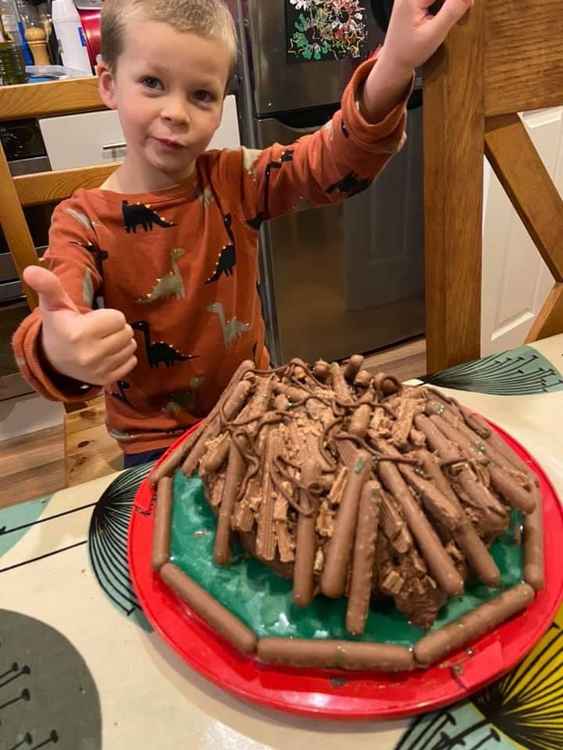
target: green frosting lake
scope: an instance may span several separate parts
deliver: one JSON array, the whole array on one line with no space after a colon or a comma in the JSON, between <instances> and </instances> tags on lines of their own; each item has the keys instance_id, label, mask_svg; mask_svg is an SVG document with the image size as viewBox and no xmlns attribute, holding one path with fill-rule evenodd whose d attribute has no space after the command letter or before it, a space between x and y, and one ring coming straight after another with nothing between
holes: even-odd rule
<instances>
[{"instance_id":1,"label":"green frosting lake","mask_svg":"<svg viewBox=\"0 0 563 750\"><path fill-rule=\"evenodd\" d=\"M319 596L306 608L297 607L292 600L291 581L276 574L267 565L247 556L239 546L234 551L232 564L227 567L215 566L213 559L216 519L205 498L203 483L198 477L188 478L178 471L174 480L174 502L172 523L171 560L261 637L269 636L326 639L339 639L412 645L426 632L408 623L406 617L397 610L391 600L370 611L364 634L359 637L350 636L345 629L346 599L334 600ZM515 529L521 522L520 514L513 512L510 528L490 549L502 575L502 588L508 588L522 582L522 547L515 542ZM489 588L477 582L466 587L464 596L452 599L441 610L432 628L439 628L499 594L499 589Z\"/></svg>"}]
</instances>

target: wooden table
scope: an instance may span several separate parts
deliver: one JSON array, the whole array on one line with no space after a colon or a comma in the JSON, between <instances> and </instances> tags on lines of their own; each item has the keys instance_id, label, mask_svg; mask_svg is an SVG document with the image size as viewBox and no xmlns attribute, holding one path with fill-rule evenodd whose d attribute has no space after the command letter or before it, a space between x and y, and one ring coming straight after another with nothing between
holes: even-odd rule
<instances>
[{"instance_id":1,"label":"wooden table","mask_svg":"<svg viewBox=\"0 0 563 750\"><path fill-rule=\"evenodd\" d=\"M147 625L129 586L126 558L127 509L145 468L103 478L0 511L0 750L43 748L62 750L188 749L193 750L266 750L270 748L306 750L319 745L325 750L445 750L462 747L468 750L542 747L563 748L563 609L541 643L520 668L488 690L458 706L411 721L337 723L311 720L265 711L243 703L212 686L180 661ZM563 498L563 335L449 371L432 378L454 396L494 421L520 441L542 466ZM526 730L527 738L519 746L513 737ZM494 390L490 394L461 388Z\"/></svg>"}]
</instances>

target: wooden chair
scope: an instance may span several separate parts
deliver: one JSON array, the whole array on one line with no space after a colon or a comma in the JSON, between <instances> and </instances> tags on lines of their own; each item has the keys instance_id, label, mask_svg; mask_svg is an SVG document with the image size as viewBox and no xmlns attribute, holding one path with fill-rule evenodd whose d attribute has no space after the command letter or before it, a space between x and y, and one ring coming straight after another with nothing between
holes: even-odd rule
<instances>
[{"instance_id":1,"label":"wooden chair","mask_svg":"<svg viewBox=\"0 0 563 750\"><path fill-rule=\"evenodd\" d=\"M37 263L38 257L24 213L25 207L56 202L68 197L79 187L92 188L99 186L115 168L115 164L95 166L12 177L3 148L0 142L0 223L20 278L28 265ZM95 432L96 427L103 424L104 408L101 400L97 399L89 404L65 405L65 477L67 486L108 473L119 467L117 460L122 454L114 440L106 439L102 431ZM0 87L0 122L4 121L88 112L105 109L99 97L96 77L54 82ZM32 310L37 304L36 294L24 285L28 305Z\"/></svg>"},{"instance_id":2,"label":"wooden chair","mask_svg":"<svg viewBox=\"0 0 563 750\"><path fill-rule=\"evenodd\" d=\"M424 110L424 147L427 344L427 369L430 373L480 356L483 178L483 159L485 155L554 277L555 284L528 336L528 342L563 331L563 203L517 112L563 105L563 0L475 0L475 5L425 67Z\"/></svg>"}]
</instances>

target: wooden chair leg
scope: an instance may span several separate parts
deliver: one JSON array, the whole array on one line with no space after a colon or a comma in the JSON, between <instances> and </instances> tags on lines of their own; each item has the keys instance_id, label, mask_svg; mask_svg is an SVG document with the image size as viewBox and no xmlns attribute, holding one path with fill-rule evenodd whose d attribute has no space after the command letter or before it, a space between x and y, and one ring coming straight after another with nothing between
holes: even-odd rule
<instances>
[{"instance_id":1,"label":"wooden chair leg","mask_svg":"<svg viewBox=\"0 0 563 750\"><path fill-rule=\"evenodd\" d=\"M563 330L563 283L558 283L553 287L529 332L525 342L528 343L544 338L561 333Z\"/></svg>"}]
</instances>

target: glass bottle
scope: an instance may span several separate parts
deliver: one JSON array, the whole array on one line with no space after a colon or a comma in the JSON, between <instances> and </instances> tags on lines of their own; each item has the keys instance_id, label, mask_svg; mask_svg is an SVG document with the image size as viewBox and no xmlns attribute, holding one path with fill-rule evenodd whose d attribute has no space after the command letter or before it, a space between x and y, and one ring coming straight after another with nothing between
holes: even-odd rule
<instances>
[{"instance_id":1,"label":"glass bottle","mask_svg":"<svg viewBox=\"0 0 563 750\"><path fill-rule=\"evenodd\" d=\"M25 66L20 46L14 41L5 24L6 17L4 14L4 0L0 0L2 4L0 6L0 85L8 85L24 83L26 82Z\"/></svg>"},{"instance_id":2,"label":"glass bottle","mask_svg":"<svg viewBox=\"0 0 563 750\"><path fill-rule=\"evenodd\" d=\"M18 19L18 27L22 43L22 51L24 59L26 65L34 65L34 60L26 36L26 29L34 24L34 20L36 17L35 9L28 3L24 0L15 0L19 18Z\"/></svg>"},{"instance_id":3,"label":"glass bottle","mask_svg":"<svg viewBox=\"0 0 563 750\"><path fill-rule=\"evenodd\" d=\"M24 58L25 63L25 57L23 49L25 45L25 40L22 34L19 14L15 0L0 0L0 15L3 21L5 31L10 39L18 46L20 53Z\"/></svg>"}]
</instances>

